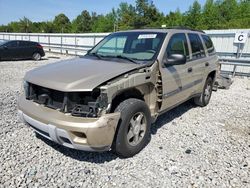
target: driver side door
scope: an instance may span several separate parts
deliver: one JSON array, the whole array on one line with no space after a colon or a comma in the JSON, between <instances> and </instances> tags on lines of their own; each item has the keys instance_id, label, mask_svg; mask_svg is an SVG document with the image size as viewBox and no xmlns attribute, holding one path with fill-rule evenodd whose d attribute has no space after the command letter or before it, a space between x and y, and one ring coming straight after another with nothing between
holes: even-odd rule
<instances>
[{"instance_id":1,"label":"driver side door","mask_svg":"<svg viewBox=\"0 0 250 188\"><path fill-rule=\"evenodd\" d=\"M185 33L174 33L170 38L166 50L163 60L161 68L162 83L163 91L163 98L161 111L166 110L179 104L186 100L190 96L193 91L193 88L190 83L192 82L192 66L188 63L190 60L190 51L188 46L187 37ZM168 60L169 56L174 54L181 54L186 56L187 62L184 64L168 65Z\"/></svg>"}]
</instances>

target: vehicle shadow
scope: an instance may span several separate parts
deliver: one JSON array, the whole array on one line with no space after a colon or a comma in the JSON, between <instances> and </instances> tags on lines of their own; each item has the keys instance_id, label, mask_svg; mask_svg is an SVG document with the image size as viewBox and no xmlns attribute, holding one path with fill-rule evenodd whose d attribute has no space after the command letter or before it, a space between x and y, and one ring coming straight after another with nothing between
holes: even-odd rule
<instances>
[{"instance_id":1,"label":"vehicle shadow","mask_svg":"<svg viewBox=\"0 0 250 188\"><path fill-rule=\"evenodd\" d=\"M47 56L48 59L62 59L60 57L56 56Z\"/></svg>"},{"instance_id":2,"label":"vehicle shadow","mask_svg":"<svg viewBox=\"0 0 250 188\"><path fill-rule=\"evenodd\" d=\"M172 122L175 118L177 118L181 116L185 113L191 109L197 107L193 104L192 100L190 100L176 107L171 110L164 113L160 115L156 121L151 127L151 134L155 135L160 128L168 123Z\"/></svg>"},{"instance_id":3,"label":"vehicle shadow","mask_svg":"<svg viewBox=\"0 0 250 188\"><path fill-rule=\"evenodd\" d=\"M98 153L99 152L91 152L83 151L72 149L62 146L47 139L43 137L36 133L36 137L41 140L54 149L58 151L64 155L79 161L83 161L87 162L100 164L105 162L109 162L118 158L120 158L114 154L110 151ZM181 116L186 112L191 109L195 107L191 101L187 101L179 106L159 116L157 120L151 127L151 134L156 134L159 129L166 124L172 121L176 118Z\"/></svg>"},{"instance_id":4,"label":"vehicle shadow","mask_svg":"<svg viewBox=\"0 0 250 188\"><path fill-rule=\"evenodd\" d=\"M101 153L95 152L90 152L78 150L73 149L69 148L63 146L53 142L43 137L38 134L36 134L36 137L41 140L54 149L58 151L64 155L79 161L83 161L87 162L100 164L105 162L109 162L119 157L116 156L116 155L109 151L105 152L99 152Z\"/></svg>"},{"instance_id":5,"label":"vehicle shadow","mask_svg":"<svg viewBox=\"0 0 250 188\"><path fill-rule=\"evenodd\" d=\"M11 62L16 62L31 61L36 61L34 60L29 58L25 59L27 58L23 59L10 59L0 60L0 61ZM39 60L35 62L43 61L48 60L49 60L50 57L44 57Z\"/></svg>"}]
</instances>

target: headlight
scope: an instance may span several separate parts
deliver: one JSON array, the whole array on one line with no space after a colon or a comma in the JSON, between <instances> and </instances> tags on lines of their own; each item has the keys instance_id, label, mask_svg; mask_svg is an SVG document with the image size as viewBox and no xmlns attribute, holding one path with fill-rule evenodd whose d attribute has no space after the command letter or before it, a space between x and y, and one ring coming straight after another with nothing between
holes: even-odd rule
<instances>
[{"instance_id":1,"label":"headlight","mask_svg":"<svg viewBox=\"0 0 250 188\"><path fill-rule=\"evenodd\" d=\"M26 99L29 95L29 83L28 82L24 80L23 82L23 86Z\"/></svg>"}]
</instances>

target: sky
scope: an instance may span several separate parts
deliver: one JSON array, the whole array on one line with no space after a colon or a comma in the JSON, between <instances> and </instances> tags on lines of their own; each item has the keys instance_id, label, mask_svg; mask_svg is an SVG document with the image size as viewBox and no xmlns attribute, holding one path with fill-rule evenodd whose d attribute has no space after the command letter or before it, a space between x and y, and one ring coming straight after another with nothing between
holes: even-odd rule
<instances>
[{"instance_id":1,"label":"sky","mask_svg":"<svg viewBox=\"0 0 250 188\"><path fill-rule=\"evenodd\" d=\"M53 20L56 15L63 13L67 16L72 20L84 10L88 10L90 12L95 12L99 14L105 14L109 12L114 8L118 8L121 2L126 2L135 5L135 0L0 0L0 25L8 23L12 21L17 21L21 18L25 17L29 18L32 22L42 21L46 21ZM153 2L160 11L166 14L170 11L175 11L178 7L182 13L187 10L194 0L154 0ZM203 5L206 0L198 0Z\"/></svg>"}]
</instances>

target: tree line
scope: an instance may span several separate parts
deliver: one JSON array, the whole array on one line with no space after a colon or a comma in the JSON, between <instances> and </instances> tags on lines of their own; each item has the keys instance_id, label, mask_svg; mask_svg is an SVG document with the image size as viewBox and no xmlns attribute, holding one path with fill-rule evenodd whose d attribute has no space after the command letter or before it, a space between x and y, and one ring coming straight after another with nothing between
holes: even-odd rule
<instances>
[{"instance_id":1,"label":"tree line","mask_svg":"<svg viewBox=\"0 0 250 188\"><path fill-rule=\"evenodd\" d=\"M196 0L193 3L186 12L181 13L179 9L175 11L171 11L167 14L160 12L151 0L136 0L135 5L125 3L121 3L117 9L113 9L105 15L94 12L91 13L85 9L76 18L71 21L66 15L62 13L56 16L53 21L33 22L25 17L17 21L9 23L10 24L0 26L0 32L13 32L36 33L77 33L100 32L110 32L120 30L147 28L158 28L164 25L167 27L180 26L184 26L202 30L215 29L250 28L250 0L207 0L203 6Z\"/></svg>"}]
</instances>

